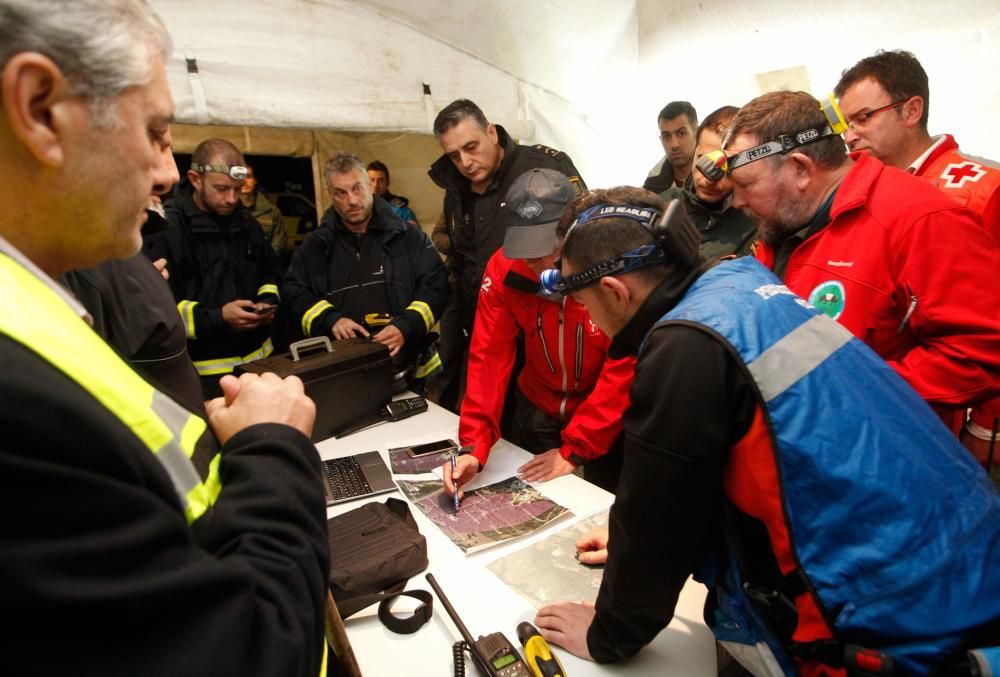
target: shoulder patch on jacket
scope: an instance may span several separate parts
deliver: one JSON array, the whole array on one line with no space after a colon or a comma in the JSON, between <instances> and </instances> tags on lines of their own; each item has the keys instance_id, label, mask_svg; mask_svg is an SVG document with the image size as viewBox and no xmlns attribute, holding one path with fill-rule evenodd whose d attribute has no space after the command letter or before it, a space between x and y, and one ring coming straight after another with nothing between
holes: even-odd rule
<instances>
[{"instance_id":1,"label":"shoulder patch on jacket","mask_svg":"<svg viewBox=\"0 0 1000 677\"><path fill-rule=\"evenodd\" d=\"M532 148L554 158L560 158L565 157L565 152L546 146L542 144L534 144Z\"/></svg>"}]
</instances>

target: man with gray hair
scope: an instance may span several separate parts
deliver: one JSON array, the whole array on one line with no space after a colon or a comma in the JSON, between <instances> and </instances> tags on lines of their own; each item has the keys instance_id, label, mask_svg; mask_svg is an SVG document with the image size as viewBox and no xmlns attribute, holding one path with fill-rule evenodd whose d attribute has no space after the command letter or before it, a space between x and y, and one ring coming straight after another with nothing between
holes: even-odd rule
<instances>
[{"instance_id":1,"label":"man with gray hair","mask_svg":"<svg viewBox=\"0 0 1000 677\"><path fill-rule=\"evenodd\" d=\"M458 399L463 386L462 369L466 361L483 274L490 257L500 248L504 238L504 227L499 217L502 201L514 180L532 168L554 169L567 176L578 193L584 191L586 187L571 159L565 153L543 145L525 146L517 143L502 126L489 122L480 108L469 99L457 99L440 111L434 122L434 132L444 153L431 167L428 173L432 180L445 191L443 220L434 229L433 238L438 250L447 257L447 265L453 293L444 315L441 319L443 374L441 378L439 404L458 412Z\"/></svg>"},{"instance_id":2,"label":"man with gray hair","mask_svg":"<svg viewBox=\"0 0 1000 677\"><path fill-rule=\"evenodd\" d=\"M0 594L12 622L5 632L4 670L12 674L141 674L318 675L325 659L324 608L328 570L325 512L318 455L308 440L315 411L299 380L250 376L222 379L225 396L207 403L207 421L189 412L137 375L88 325L89 315L54 279L67 271L138 253L144 211L154 187L173 181L173 167L166 159L173 108L164 66L172 46L163 24L143 0L0 0L0 203L0 284L9 305L0 316L0 427L0 509L6 517L0 536Z\"/></svg>"},{"instance_id":3,"label":"man with gray hair","mask_svg":"<svg viewBox=\"0 0 1000 677\"><path fill-rule=\"evenodd\" d=\"M447 272L427 234L408 226L384 200L375 201L365 167L356 156L341 152L327 162L323 175L333 203L321 219L320 229L311 234L294 254L281 288L294 329L305 336L332 336L337 341L362 335L387 346L401 370L410 371L405 380L424 379L439 368L440 362L433 344L436 335L429 334L448 300Z\"/></svg>"},{"instance_id":4,"label":"man with gray hair","mask_svg":"<svg viewBox=\"0 0 1000 677\"><path fill-rule=\"evenodd\" d=\"M195 149L187 176L176 188L174 202L165 209L170 228L146 238L146 254L152 259L166 258L171 273L169 281L187 332L188 346L206 398L220 395L219 377L233 372L236 366L270 355L274 351L269 329L279 302L277 280L277 257L260 224L241 202L241 193L248 171L243 154L230 142L217 137L202 141Z\"/></svg>"}]
</instances>

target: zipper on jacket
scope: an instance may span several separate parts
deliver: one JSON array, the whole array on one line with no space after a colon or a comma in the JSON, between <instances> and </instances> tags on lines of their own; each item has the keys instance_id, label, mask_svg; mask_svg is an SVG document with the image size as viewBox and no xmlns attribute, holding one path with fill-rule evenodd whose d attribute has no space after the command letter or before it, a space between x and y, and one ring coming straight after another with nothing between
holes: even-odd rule
<instances>
[{"instance_id":1,"label":"zipper on jacket","mask_svg":"<svg viewBox=\"0 0 1000 677\"><path fill-rule=\"evenodd\" d=\"M556 369L549 356L543 329L542 314L540 309L537 314L537 320L536 324L538 333L542 348L543 355L551 372L556 374Z\"/></svg>"},{"instance_id":2,"label":"zipper on jacket","mask_svg":"<svg viewBox=\"0 0 1000 677\"><path fill-rule=\"evenodd\" d=\"M558 346L560 365L562 372L562 390L564 395L560 403L559 412L561 420L565 420L568 397L568 372L566 368L564 332L564 314L566 299L565 296L560 303L559 316L559 325Z\"/></svg>"},{"instance_id":3,"label":"zipper on jacket","mask_svg":"<svg viewBox=\"0 0 1000 677\"><path fill-rule=\"evenodd\" d=\"M583 324L579 323L577 326L576 337L576 356L574 391L579 390L579 381L582 375L583 361Z\"/></svg>"}]
</instances>

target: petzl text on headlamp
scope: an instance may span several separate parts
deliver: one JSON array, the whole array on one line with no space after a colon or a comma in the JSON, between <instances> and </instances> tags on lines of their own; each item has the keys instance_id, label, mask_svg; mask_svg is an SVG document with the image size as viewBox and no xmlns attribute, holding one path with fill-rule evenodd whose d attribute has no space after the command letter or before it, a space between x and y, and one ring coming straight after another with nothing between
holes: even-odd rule
<instances>
[{"instance_id":1,"label":"petzl text on headlamp","mask_svg":"<svg viewBox=\"0 0 1000 677\"><path fill-rule=\"evenodd\" d=\"M236 165L232 166L224 165L213 165L193 163L191 168L195 171L202 174L207 173L219 173L224 174L235 180L245 180L249 174L246 166Z\"/></svg>"},{"instance_id":2,"label":"petzl text on headlamp","mask_svg":"<svg viewBox=\"0 0 1000 677\"><path fill-rule=\"evenodd\" d=\"M729 139L728 133L723 143L723 149L704 154L697 161L695 165L699 172L712 182L719 181L727 174L739 167L770 156L787 153L795 149L831 136L838 136L846 130L847 124L837 104L832 95L828 95L820 101L820 107L829 122L822 127L811 127L792 134L779 134L777 139L730 155L725 150L725 146Z\"/></svg>"}]
</instances>

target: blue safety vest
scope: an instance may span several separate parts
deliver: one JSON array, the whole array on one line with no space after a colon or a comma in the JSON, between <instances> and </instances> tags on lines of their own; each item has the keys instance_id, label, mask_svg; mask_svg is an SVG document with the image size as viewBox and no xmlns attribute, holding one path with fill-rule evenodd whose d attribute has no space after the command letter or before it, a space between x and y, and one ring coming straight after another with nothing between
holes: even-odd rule
<instances>
[{"instance_id":1,"label":"blue safety vest","mask_svg":"<svg viewBox=\"0 0 1000 677\"><path fill-rule=\"evenodd\" d=\"M700 276L679 304L656 323L693 325L720 339L738 356L757 391L767 427L777 473L783 519L800 573L834 637L873 648L893 657L900 672L924 674L956 648L968 630L1000 617L1000 498L980 466L911 387L861 341L792 292L754 259L746 258L721 263ZM714 582L718 605L714 629L719 640L758 650L764 642L774 653L771 671L791 673L794 666L783 646L766 628L742 585L734 556Z\"/></svg>"}]
</instances>

